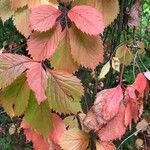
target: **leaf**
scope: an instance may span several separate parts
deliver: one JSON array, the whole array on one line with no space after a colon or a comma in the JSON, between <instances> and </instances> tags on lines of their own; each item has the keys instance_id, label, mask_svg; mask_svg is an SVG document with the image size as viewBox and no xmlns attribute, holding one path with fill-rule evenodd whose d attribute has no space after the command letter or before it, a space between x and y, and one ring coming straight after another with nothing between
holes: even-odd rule
<instances>
[{"instance_id":1,"label":"leaf","mask_svg":"<svg viewBox=\"0 0 150 150\"><path fill-rule=\"evenodd\" d=\"M86 35L86 34L79 31L76 27L72 25L71 29L69 29L69 36L70 40L71 52L73 58L77 63L82 65L83 66L90 68L95 69L95 68L99 63L103 61L103 47L102 42L99 36L92 36Z\"/></svg>"},{"instance_id":2,"label":"leaf","mask_svg":"<svg viewBox=\"0 0 150 150\"><path fill-rule=\"evenodd\" d=\"M30 14L29 8L28 10L26 6L25 8L20 9L17 11L16 11L14 16L15 20L14 19L14 24L19 32L25 36L26 38L29 37L30 33L31 35L31 30L29 26L29 12ZM22 24L23 21L23 26Z\"/></svg>"},{"instance_id":3,"label":"leaf","mask_svg":"<svg viewBox=\"0 0 150 150\"><path fill-rule=\"evenodd\" d=\"M50 31L42 33L33 33L27 43L28 45L29 54L31 54L31 56L32 56L34 60L41 61L47 59L45 58L49 59L54 53L63 35L61 32L61 27L59 26L55 26L57 27L52 28Z\"/></svg>"},{"instance_id":4,"label":"leaf","mask_svg":"<svg viewBox=\"0 0 150 150\"><path fill-rule=\"evenodd\" d=\"M112 68L116 71L120 72L120 62L118 58L117 57L113 57L112 62Z\"/></svg>"},{"instance_id":5,"label":"leaf","mask_svg":"<svg viewBox=\"0 0 150 150\"><path fill-rule=\"evenodd\" d=\"M105 27L106 27L111 24L118 15L119 13L119 1L117 0L74 0L73 3L73 5L89 5L95 8L102 14Z\"/></svg>"},{"instance_id":6,"label":"leaf","mask_svg":"<svg viewBox=\"0 0 150 150\"><path fill-rule=\"evenodd\" d=\"M98 78L100 79L105 78L105 74L106 76L108 72L109 72L110 68L110 61L108 61L102 68L101 72Z\"/></svg>"},{"instance_id":7,"label":"leaf","mask_svg":"<svg viewBox=\"0 0 150 150\"><path fill-rule=\"evenodd\" d=\"M136 126L137 131L143 130L146 129L149 125L149 123L144 119L143 119L139 122L138 123Z\"/></svg>"},{"instance_id":8,"label":"leaf","mask_svg":"<svg viewBox=\"0 0 150 150\"><path fill-rule=\"evenodd\" d=\"M71 9L68 13L68 17L73 21L78 28L79 29L83 32L87 32L85 33L92 35L97 35L101 33L103 33L104 27L103 19L101 14L95 9L89 6L83 5L81 6L76 6Z\"/></svg>"},{"instance_id":9,"label":"leaf","mask_svg":"<svg viewBox=\"0 0 150 150\"><path fill-rule=\"evenodd\" d=\"M117 57L120 61L121 65L123 62L126 66L130 65L130 64L133 60L133 55L130 48L126 48L128 47L124 44L120 46L119 46L116 51L116 56L114 57Z\"/></svg>"},{"instance_id":10,"label":"leaf","mask_svg":"<svg viewBox=\"0 0 150 150\"><path fill-rule=\"evenodd\" d=\"M125 109L124 105L121 105L119 109L119 111L116 117L115 117L110 121L101 129L99 130L98 134L99 138L103 141L110 141L114 140L118 138L120 139L124 134L126 130L126 128L124 124L124 115Z\"/></svg>"},{"instance_id":11,"label":"leaf","mask_svg":"<svg viewBox=\"0 0 150 150\"><path fill-rule=\"evenodd\" d=\"M16 9L21 8L27 5L27 0L10 0L11 8L11 9L18 10Z\"/></svg>"},{"instance_id":12,"label":"leaf","mask_svg":"<svg viewBox=\"0 0 150 150\"><path fill-rule=\"evenodd\" d=\"M69 73L72 73L79 67L77 63L75 63L72 57L71 53L71 49L69 43L69 39L67 31L66 32L66 33L64 37L60 43L53 56L52 57L51 61L52 67L53 65L56 70L61 70L65 71Z\"/></svg>"},{"instance_id":13,"label":"leaf","mask_svg":"<svg viewBox=\"0 0 150 150\"><path fill-rule=\"evenodd\" d=\"M88 146L89 142L89 137L87 133L83 131L76 128L72 128L74 129L71 129L67 131L65 131L61 139L60 144L61 148L65 150L86 150Z\"/></svg>"},{"instance_id":14,"label":"leaf","mask_svg":"<svg viewBox=\"0 0 150 150\"><path fill-rule=\"evenodd\" d=\"M64 121L64 122L67 128L68 127L69 129L74 128L78 128L78 124L77 120L75 116L69 116L65 118Z\"/></svg>"},{"instance_id":15,"label":"leaf","mask_svg":"<svg viewBox=\"0 0 150 150\"><path fill-rule=\"evenodd\" d=\"M145 77L149 80L150 80L150 71L145 71L147 72L144 72Z\"/></svg>"},{"instance_id":16,"label":"leaf","mask_svg":"<svg viewBox=\"0 0 150 150\"><path fill-rule=\"evenodd\" d=\"M11 9L11 5L9 0L1 0L0 5L0 16L3 22L4 22L10 18L14 13L15 11Z\"/></svg>"},{"instance_id":17,"label":"leaf","mask_svg":"<svg viewBox=\"0 0 150 150\"><path fill-rule=\"evenodd\" d=\"M128 102L126 106L125 113L125 120L124 118L125 122L125 125L127 128L128 124L131 130L132 116L132 106L130 102Z\"/></svg>"},{"instance_id":18,"label":"leaf","mask_svg":"<svg viewBox=\"0 0 150 150\"><path fill-rule=\"evenodd\" d=\"M116 150L116 149L115 145L111 142L110 142L96 141L96 150Z\"/></svg>"},{"instance_id":19,"label":"leaf","mask_svg":"<svg viewBox=\"0 0 150 150\"><path fill-rule=\"evenodd\" d=\"M13 135L16 131L16 127L13 123L9 128L9 135Z\"/></svg>"},{"instance_id":20,"label":"leaf","mask_svg":"<svg viewBox=\"0 0 150 150\"><path fill-rule=\"evenodd\" d=\"M24 121L26 120L23 120L21 124L21 128L25 129L24 130L24 133L26 137L26 138L28 141L32 141L34 150L43 150L54 149L54 146L52 142L48 139L46 139L37 132L31 128L31 126Z\"/></svg>"},{"instance_id":21,"label":"leaf","mask_svg":"<svg viewBox=\"0 0 150 150\"><path fill-rule=\"evenodd\" d=\"M128 24L130 27L135 27L133 26L137 27L139 25L140 17L140 1L138 0L136 0L131 8L131 9L129 13L129 17Z\"/></svg>"},{"instance_id":22,"label":"leaf","mask_svg":"<svg viewBox=\"0 0 150 150\"><path fill-rule=\"evenodd\" d=\"M142 94L143 94L147 86L147 79L145 77L143 73L139 73L136 78L135 81L135 87L138 92ZM142 83L142 84L141 85L141 83Z\"/></svg>"},{"instance_id":23,"label":"leaf","mask_svg":"<svg viewBox=\"0 0 150 150\"><path fill-rule=\"evenodd\" d=\"M18 116L22 115L25 111L27 107L30 93L30 90L28 86L26 81L26 77L23 75L22 75L18 77L11 85L4 89L3 89L1 97L0 103L4 108L7 113L12 117L14 116Z\"/></svg>"},{"instance_id":24,"label":"leaf","mask_svg":"<svg viewBox=\"0 0 150 150\"><path fill-rule=\"evenodd\" d=\"M51 115L49 105L48 107L48 102L46 101L41 103L40 105L38 104L36 99L33 93L31 92L29 100L29 104L24 117L26 122L34 129L40 134L45 137L48 136L48 135L52 128L52 122L50 116Z\"/></svg>"},{"instance_id":25,"label":"leaf","mask_svg":"<svg viewBox=\"0 0 150 150\"><path fill-rule=\"evenodd\" d=\"M51 6L47 5L40 5L39 7L33 8L31 13L30 20L31 25L32 29L36 30L37 31L44 32L42 31L47 31L53 27L55 25L57 17L62 13L57 9Z\"/></svg>"},{"instance_id":26,"label":"leaf","mask_svg":"<svg viewBox=\"0 0 150 150\"><path fill-rule=\"evenodd\" d=\"M25 68L24 63L27 63L33 61L27 57L20 55L16 54L2 53L4 54L0 54L0 88L4 88L12 83L13 81L14 80L26 70L26 66Z\"/></svg>"},{"instance_id":27,"label":"leaf","mask_svg":"<svg viewBox=\"0 0 150 150\"><path fill-rule=\"evenodd\" d=\"M78 79L74 76L73 75L68 73L55 71L50 71L49 69L49 75L47 92L46 93L48 100L50 108L60 113L76 113L80 111L81 111L80 101L81 97L83 94L83 88L81 84L79 79Z\"/></svg>"},{"instance_id":28,"label":"leaf","mask_svg":"<svg viewBox=\"0 0 150 150\"><path fill-rule=\"evenodd\" d=\"M43 4L49 4L49 1L47 0L28 0L28 7L30 8L34 8L39 6Z\"/></svg>"},{"instance_id":29,"label":"leaf","mask_svg":"<svg viewBox=\"0 0 150 150\"><path fill-rule=\"evenodd\" d=\"M108 120L112 119L115 115L117 115L119 109L120 103L123 98L123 94L122 89L120 85L117 86L117 87L109 89L104 89L106 90L101 91L96 95L96 99L94 103L94 111L96 112L97 116L101 116L103 119Z\"/></svg>"},{"instance_id":30,"label":"leaf","mask_svg":"<svg viewBox=\"0 0 150 150\"><path fill-rule=\"evenodd\" d=\"M59 143L62 136L66 129L65 124L61 118L57 115L53 113L52 116L53 128L51 134L50 132L50 137L53 142L57 144Z\"/></svg>"},{"instance_id":31,"label":"leaf","mask_svg":"<svg viewBox=\"0 0 150 150\"><path fill-rule=\"evenodd\" d=\"M119 1L117 0L96 0L95 4L95 8L97 8L101 13L103 17L105 26L106 27L114 21L114 19L116 19L119 13Z\"/></svg>"},{"instance_id":32,"label":"leaf","mask_svg":"<svg viewBox=\"0 0 150 150\"><path fill-rule=\"evenodd\" d=\"M83 121L84 125L89 129L94 131L98 131L103 125L107 123L108 122L101 117L97 115L94 111L93 107L91 107L91 108L86 115L86 116Z\"/></svg>"},{"instance_id":33,"label":"leaf","mask_svg":"<svg viewBox=\"0 0 150 150\"><path fill-rule=\"evenodd\" d=\"M48 77L44 69L43 68L41 63L33 62L35 63L30 63L26 64L26 66L29 70L26 71L27 75L25 76L27 76L27 80L30 87L35 93L35 95L39 104L45 100L46 100L47 96L46 98L45 91L47 87L47 83Z\"/></svg>"},{"instance_id":34,"label":"leaf","mask_svg":"<svg viewBox=\"0 0 150 150\"><path fill-rule=\"evenodd\" d=\"M39 133L32 129L30 125L25 122L25 120L23 120L21 124L21 128L25 129L24 130L25 136L26 134L26 139L30 141L32 141L33 145L33 148L36 150L46 150L50 149L61 150L58 144L59 140L64 132L65 130L65 126L63 120L57 115L53 113L51 118L52 120L53 125L53 129L52 132L50 132L48 137L44 137L39 134Z\"/></svg>"}]
</instances>

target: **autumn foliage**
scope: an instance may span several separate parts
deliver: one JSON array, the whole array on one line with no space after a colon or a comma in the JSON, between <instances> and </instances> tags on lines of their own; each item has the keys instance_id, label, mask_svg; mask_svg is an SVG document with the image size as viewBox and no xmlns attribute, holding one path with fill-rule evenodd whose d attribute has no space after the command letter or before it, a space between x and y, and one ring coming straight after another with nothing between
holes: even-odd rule
<instances>
[{"instance_id":1,"label":"autumn foliage","mask_svg":"<svg viewBox=\"0 0 150 150\"><path fill-rule=\"evenodd\" d=\"M116 148L112 141L117 139L121 139L127 130L132 128L133 120L136 124L143 112L143 104L150 90L149 88L150 72L139 72L135 78L134 84L124 84L122 79L124 68L130 64L133 60L133 53L128 46L124 44L117 47L114 58L112 57L106 62L105 58L106 50L104 47L102 37L104 29L114 21L119 13L119 4L118 0L62 0L58 1L52 0L4 0L0 2L0 17L4 22L12 16L14 24L19 32L24 35L27 41L27 48L28 53L26 56L17 54L5 53L0 53L0 103L10 117L19 116L23 116L22 122L19 128L23 128L26 139L33 142L33 146L35 150L58 150L62 149L67 150L82 150L91 149L91 133L97 136L94 139L96 150L115 150ZM98 91L91 107L87 113L83 113L81 106L82 97L84 96L84 88L80 80L75 76L75 72L82 67L90 69L94 72L97 66L101 66L101 71L98 77L98 81L106 77L111 68L116 71L120 72L120 78L116 86ZM135 22L133 23L131 19L128 24L136 26Z\"/></svg>"}]
</instances>

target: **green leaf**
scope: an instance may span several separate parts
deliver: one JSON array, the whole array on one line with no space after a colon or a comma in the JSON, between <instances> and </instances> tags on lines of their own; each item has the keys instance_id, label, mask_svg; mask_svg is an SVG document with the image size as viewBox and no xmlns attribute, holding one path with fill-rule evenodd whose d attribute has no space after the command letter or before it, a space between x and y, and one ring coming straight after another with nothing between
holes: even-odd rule
<instances>
[{"instance_id":1,"label":"green leaf","mask_svg":"<svg viewBox=\"0 0 150 150\"><path fill-rule=\"evenodd\" d=\"M130 64L133 60L133 55L130 48L129 48L124 44L120 46L119 46L116 51L116 56L120 61L121 65L123 62L126 66L130 65Z\"/></svg>"},{"instance_id":2,"label":"green leaf","mask_svg":"<svg viewBox=\"0 0 150 150\"><path fill-rule=\"evenodd\" d=\"M0 16L3 22L7 20L14 14L14 10L11 9L10 0L0 0Z\"/></svg>"},{"instance_id":3,"label":"green leaf","mask_svg":"<svg viewBox=\"0 0 150 150\"><path fill-rule=\"evenodd\" d=\"M51 108L56 111L62 113L74 113L74 114L80 111L81 111L80 101L83 94L83 88L81 84L79 79L78 79L74 76L71 74L63 72L49 71L49 75L47 92L47 96L50 108Z\"/></svg>"},{"instance_id":4,"label":"green leaf","mask_svg":"<svg viewBox=\"0 0 150 150\"><path fill-rule=\"evenodd\" d=\"M30 94L29 103L28 107L25 113L25 116L24 117L27 123L31 125L32 129L33 128L42 135L45 136L47 136L49 133L52 127L51 114L49 106L47 101L41 103L40 105L38 104L34 94L33 93L32 91Z\"/></svg>"},{"instance_id":5,"label":"green leaf","mask_svg":"<svg viewBox=\"0 0 150 150\"><path fill-rule=\"evenodd\" d=\"M63 39L60 43L53 56L51 60L52 67L53 65L56 70L61 70L71 73L75 71L80 66L75 62L74 61L71 54L71 49L69 44L69 40L68 33L66 30L66 33Z\"/></svg>"},{"instance_id":6,"label":"green leaf","mask_svg":"<svg viewBox=\"0 0 150 150\"><path fill-rule=\"evenodd\" d=\"M27 105L28 105L28 101L30 93L30 90L27 84L25 75L24 74L20 76L11 84L11 85L5 88L2 92L0 103L4 108L7 113L12 117L15 116L19 116L23 114L26 109Z\"/></svg>"}]
</instances>

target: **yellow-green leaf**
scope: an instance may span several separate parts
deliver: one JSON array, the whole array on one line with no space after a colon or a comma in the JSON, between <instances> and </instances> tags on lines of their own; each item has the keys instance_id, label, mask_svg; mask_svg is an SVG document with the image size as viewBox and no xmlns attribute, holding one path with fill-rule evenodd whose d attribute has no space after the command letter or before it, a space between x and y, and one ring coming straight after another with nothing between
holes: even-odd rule
<instances>
[{"instance_id":1,"label":"yellow-green leaf","mask_svg":"<svg viewBox=\"0 0 150 150\"><path fill-rule=\"evenodd\" d=\"M129 48L124 44L120 46L119 46L116 51L116 57L119 59L121 64L123 63L127 66L130 65L130 64L133 60L133 55L130 48Z\"/></svg>"},{"instance_id":2,"label":"yellow-green leaf","mask_svg":"<svg viewBox=\"0 0 150 150\"><path fill-rule=\"evenodd\" d=\"M81 107L80 103L81 97L83 94L83 88L80 82L81 81L71 74L63 72L53 71L49 71L49 75L47 92L46 93L48 100L50 108L60 113L74 113L74 114L80 111L81 111Z\"/></svg>"},{"instance_id":3,"label":"yellow-green leaf","mask_svg":"<svg viewBox=\"0 0 150 150\"><path fill-rule=\"evenodd\" d=\"M69 43L69 39L67 31L63 39L60 43L53 56L51 60L52 67L53 65L56 70L61 70L71 73L75 71L78 67L78 64L74 62L73 57L72 59L71 51Z\"/></svg>"},{"instance_id":4,"label":"yellow-green leaf","mask_svg":"<svg viewBox=\"0 0 150 150\"><path fill-rule=\"evenodd\" d=\"M1 0L0 3L0 16L3 22L7 20L13 15L15 11L11 9L11 7L10 0Z\"/></svg>"},{"instance_id":5,"label":"yellow-green leaf","mask_svg":"<svg viewBox=\"0 0 150 150\"><path fill-rule=\"evenodd\" d=\"M2 89L2 94L0 98L0 103L4 108L7 113L12 117L15 116L19 116L23 114L27 107L30 93L30 90L26 81L26 79L25 75L22 75L18 77L11 85L7 87L3 90Z\"/></svg>"},{"instance_id":6,"label":"yellow-green leaf","mask_svg":"<svg viewBox=\"0 0 150 150\"><path fill-rule=\"evenodd\" d=\"M29 26L29 16L30 12L28 8L27 10L27 7L23 7L25 8L21 8L15 12L14 19L14 24L19 32L25 36L26 38L29 37L29 36L31 32L31 28Z\"/></svg>"},{"instance_id":7,"label":"yellow-green leaf","mask_svg":"<svg viewBox=\"0 0 150 150\"><path fill-rule=\"evenodd\" d=\"M41 135L45 136L49 136L48 135L52 127L51 114L49 106L47 101L41 103L40 105L38 104L34 94L33 93L32 91L30 94L28 107L25 113L25 116L24 117L27 123L31 125L31 127L41 134Z\"/></svg>"}]
</instances>

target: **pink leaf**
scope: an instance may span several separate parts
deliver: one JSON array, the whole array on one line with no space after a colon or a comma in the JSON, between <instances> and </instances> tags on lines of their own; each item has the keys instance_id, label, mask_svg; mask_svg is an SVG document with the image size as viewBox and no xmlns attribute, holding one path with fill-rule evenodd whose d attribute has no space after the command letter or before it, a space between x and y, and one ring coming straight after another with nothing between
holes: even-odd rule
<instances>
[{"instance_id":1,"label":"pink leaf","mask_svg":"<svg viewBox=\"0 0 150 150\"><path fill-rule=\"evenodd\" d=\"M118 138L120 139L124 134L126 130L126 128L124 124L124 117L125 109L124 105L120 105L119 111L116 117L115 117L110 121L108 122L106 126L105 126L101 129L99 130L98 134L99 138L103 141L110 141L114 140Z\"/></svg>"},{"instance_id":2,"label":"pink leaf","mask_svg":"<svg viewBox=\"0 0 150 150\"><path fill-rule=\"evenodd\" d=\"M126 89L125 95L127 96L128 94L129 98L134 99L138 98L137 97L135 91L136 93L136 90L134 86L134 83L133 85L129 85Z\"/></svg>"},{"instance_id":3,"label":"pink leaf","mask_svg":"<svg viewBox=\"0 0 150 150\"><path fill-rule=\"evenodd\" d=\"M140 0L135 0L135 2L131 8L131 9L129 13L129 17L128 24L130 27L135 27L133 26L137 27L139 25L140 17Z\"/></svg>"},{"instance_id":4,"label":"pink leaf","mask_svg":"<svg viewBox=\"0 0 150 150\"><path fill-rule=\"evenodd\" d=\"M32 29L37 30L35 31L39 31L41 32L46 31L53 27L55 23L57 18L61 13L59 10L51 6L47 5L42 5L36 8L33 8L31 13L30 20L31 25Z\"/></svg>"},{"instance_id":5,"label":"pink leaf","mask_svg":"<svg viewBox=\"0 0 150 150\"><path fill-rule=\"evenodd\" d=\"M119 84L117 87L109 89L106 89L102 91L97 94L96 99L94 103L94 111L95 111L97 115L101 116L103 119L108 120L112 119L118 112L121 100L123 99L123 95L121 86Z\"/></svg>"},{"instance_id":6,"label":"pink leaf","mask_svg":"<svg viewBox=\"0 0 150 150\"><path fill-rule=\"evenodd\" d=\"M61 27L60 26L56 26L56 28L52 28L50 31L42 33L38 34L40 33L36 33L32 35L31 34L30 40L29 38L27 45L28 43L28 48L29 52L35 61L36 60L41 61L47 59L45 58L50 58L54 53L62 37Z\"/></svg>"},{"instance_id":7,"label":"pink leaf","mask_svg":"<svg viewBox=\"0 0 150 150\"><path fill-rule=\"evenodd\" d=\"M132 117L132 109L130 103L128 101L125 111L125 125L127 128L128 124L131 130Z\"/></svg>"},{"instance_id":8,"label":"pink leaf","mask_svg":"<svg viewBox=\"0 0 150 150\"><path fill-rule=\"evenodd\" d=\"M144 72L145 77L149 80L150 80L150 71L146 71L148 72Z\"/></svg>"},{"instance_id":9,"label":"pink leaf","mask_svg":"<svg viewBox=\"0 0 150 150\"><path fill-rule=\"evenodd\" d=\"M83 6L76 6L71 9L68 13L68 17L73 21L80 30L87 33L91 35L97 35L103 32L104 28L104 24L102 16L96 9L89 6L81 5Z\"/></svg>"},{"instance_id":10,"label":"pink leaf","mask_svg":"<svg viewBox=\"0 0 150 150\"><path fill-rule=\"evenodd\" d=\"M62 135L66 129L65 127L65 123L63 121L58 115L54 114L52 115L53 129L53 130L50 134L50 136L53 142L58 144L60 141L60 139Z\"/></svg>"},{"instance_id":11,"label":"pink leaf","mask_svg":"<svg viewBox=\"0 0 150 150\"><path fill-rule=\"evenodd\" d=\"M50 132L49 137L44 137L42 136L37 132L31 128L31 126L26 123L25 120L23 120L20 126L20 127L24 129L24 134L26 135L26 139L33 142L33 148L36 150L61 150L61 149L58 144L60 143L58 143L61 137L65 130L65 125L63 121L58 115L54 114L52 114L52 119L53 125L54 127L52 132Z\"/></svg>"},{"instance_id":12,"label":"pink leaf","mask_svg":"<svg viewBox=\"0 0 150 150\"><path fill-rule=\"evenodd\" d=\"M126 104L125 117L125 125L128 126L128 124L131 129L132 118L135 121L133 122L137 122L143 111L143 97L144 95L142 94L142 95L136 91L136 87L140 86L139 85L139 81L137 79L136 82L134 84L130 85L129 84L125 91L125 95L124 99ZM141 90L141 91L143 94L143 90ZM140 79L139 76L138 79Z\"/></svg>"},{"instance_id":13,"label":"pink leaf","mask_svg":"<svg viewBox=\"0 0 150 150\"><path fill-rule=\"evenodd\" d=\"M26 139L29 141L32 141L33 143L33 148L36 150L48 150L51 144L51 140L48 144L47 140L46 140L39 134L37 134L39 133L35 131L24 121L23 120L20 127L24 129L24 134L26 135Z\"/></svg>"},{"instance_id":14,"label":"pink leaf","mask_svg":"<svg viewBox=\"0 0 150 150\"><path fill-rule=\"evenodd\" d=\"M34 63L30 63L26 64L26 66L29 70L26 71L27 75L27 80L30 87L35 93L38 103L40 103L46 99L47 97L45 96L45 92L47 85L47 80L48 78L46 73L44 69L43 68L41 63L33 62Z\"/></svg>"},{"instance_id":15,"label":"pink leaf","mask_svg":"<svg viewBox=\"0 0 150 150\"><path fill-rule=\"evenodd\" d=\"M102 117L98 116L97 115L93 110L93 106L90 110L90 112L89 110L86 116L83 121L84 121L84 125L89 129L91 130L98 131L103 125L104 124L108 123L104 120L103 119ZM100 122L102 123L99 123Z\"/></svg>"},{"instance_id":16,"label":"pink leaf","mask_svg":"<svg viewBox=\"0 0 150 150\"><path fill-rule=\"evenodd\" d=\"M135 81L135 87L137 91L141 94L144 94L144 92L147 86L147 80L144 75L143 73L139 73L136 78Z\"/></svg>"},{"instance_id":17,"label":"pink leaf","mask_svg":"<svg viewBox=\"0 0 150 150\"><path fill-rule=\"evenodd\" d=\"M0 88L4 88L9 85L20 75L26 70L26 66L25 68L24 64L33 61L27 57L21 55L15 54L6 53L2 53L1 55L0 53Z\"/></svg>"}]
</instances>

